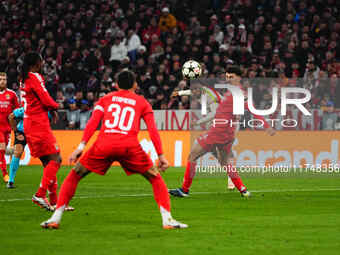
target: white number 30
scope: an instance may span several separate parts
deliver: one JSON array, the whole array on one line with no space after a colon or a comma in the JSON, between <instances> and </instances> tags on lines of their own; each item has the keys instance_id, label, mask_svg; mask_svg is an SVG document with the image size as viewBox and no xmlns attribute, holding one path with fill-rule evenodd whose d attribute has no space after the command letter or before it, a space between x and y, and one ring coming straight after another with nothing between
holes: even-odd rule
<instances>
[{"instance_id":1,"label":"white number 30","mask_svg":"<svg viewBox=\"0 0 340 255\"><path fill-rule=\"evenodd\" d=\"M107 120L105 122L105 126L108 128L112 129L117 127L118 126L120 130L127 131L131 130L131 129L135 114L135 110L131 107L127 106L123 108L123 110L122 111L120 105L116 104L111 104L108 108L108 112L112 112L113 121ZM126 125L124 125L126 118L128 112L129 114L130 112L128 121Z\"/></svg>"}]
</instances>

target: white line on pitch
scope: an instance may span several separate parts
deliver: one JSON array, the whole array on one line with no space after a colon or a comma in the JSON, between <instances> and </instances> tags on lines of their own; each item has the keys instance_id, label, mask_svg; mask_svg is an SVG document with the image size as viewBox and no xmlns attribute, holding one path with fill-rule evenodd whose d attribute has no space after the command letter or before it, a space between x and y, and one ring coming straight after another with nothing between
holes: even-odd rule
<instances>
[{"instance_id":1,"label":"white line on pitch","mask_svg":"<svg viewBox=\"0 0 340 255\"><path fill-rule=\"evenodd\" d=\"M321 188L317 189L294 189L274 190L256 190L250 191L253 193L274 193L295 192L309 192L330 191L340 191L340 188ZM103 198L124 197L144 197L153 196L153 194L149 193L141 193L139 194L119 194L105 195L101 195L95 196L97 195L85 196L76 196L73 198L78 199L99 198ZM4 199L0 200L0 202L7 202L24 201L28 201L32 199L28 198L15 198L13 199ZM231 194L228 192L194 192L191 194Z\"/></svg>"}]
</instances>

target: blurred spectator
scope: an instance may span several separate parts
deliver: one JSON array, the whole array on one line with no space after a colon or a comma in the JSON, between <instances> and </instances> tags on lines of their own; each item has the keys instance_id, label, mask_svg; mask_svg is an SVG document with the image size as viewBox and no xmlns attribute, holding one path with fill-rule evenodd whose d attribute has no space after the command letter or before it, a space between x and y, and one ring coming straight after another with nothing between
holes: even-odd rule
<instances>
[{"instance_id":1,"label":"blurred spectator","mask_svg":"<svg viewBox=\"0 0 340 255\"><path fill-rule=\"evenodd\" d=\"M65 91L68 87L69 88L75 89L74 80L75 80L74 77L75 72L74 71L74 66L73 66L70 58L67 58L62 68L59 73L59 80L61 88Z\"/></svg>"},{"instance_id":2,"label":"blurred spectator","mask_svg":"<svg viewBox=\"0 0 340 255\"><path fill-rule=\"evenodd\" d=\"M99 85L99 81L96 76L96 72L93 72L89 78L88 82L87 83L87 91L91 91L93 92L98 91Z\"/></svg>"},{"instance_id":3,"label":"blurred spectator","mask_svg":"<svg viewBox=\"0 0 340 255\"><path fill-rule=\"evenodd\" d=\"M67 123L67 128L70 129L75 129L79 123L80 111L77 106L76 101L77 100L71 99L68 102L69 108L66 113Z\"/></svg>"},{"instance_id":4,"label":"blurred spectator","mask_svg":"<svg viewBox=\"0 0 340 255\"><path fill-rule=\"evenodd\" d=\"M83 91L77 91L74 97L74 99L76 103L77 108L80 109L81 105L81 101L84 99L84 95Z\"/></svg>"},{"instance_id":5,"label":"blurred spectator","mask_svg":"<svg viewBox=\"0 0 340 255\"><path fill-rule=\"evenodd\" d=\"M81 101L81 105L79 115L79 127L81 130L85 129L87 123L91 115L91 112L89 106L89 101L85 99L84 99L82 100Z\"/></svg>"},{"instance_id":6,"label":"blurred spectator","mask_svg":"<svg viewBox=\"0 0 340 255\"><path fill-rule=\"evenodd\" d=\"M123 40L123 38L121 34L115 37L114 43L111 49L110 63L114 72L116 72L119 66L127 56L128 53L127 48Z\"/></svg>"},{"instance_id":7,"label":"blurred spectator","mask_svg":"<svg viewBox=\"0 0 340 255\"><path fill-rule=\"evenodd\" d=\"M139 37L131 28L128 32L127 39L127 47L128 55L132 64L134 64L136 60L137 55L137 51L140 46L141 46L141 42Z\"/></svg>"},{"instance_id":8,"label":"blurred spectator","mask_svg":"<svg viewBox=\"0 0 340 255\"><path fill-rule=\"evenodd\" d=\"M90 91L89 91L86 96L86 101L87 99L89 109L92 109L94 105L95 101L95 97L94 92Z\"/></svg>"},{"instance_id":9,"label":"blurred spectator","mask_svg":"<svg viewBox=\"0 0 340 255\"><path fill-rule=\"evenodd\" d=\"M170 15L169 9L168 7L164 7L162 10L162 13L159 20L159 27L161 32L168 32L172 30L176 25L176 19L171 13Z\"/></svg>"},{"instance_id":10,"label":"blurred spectator","mask_svg":"<svg viewBox=\"0 0 340 255\"><path fill-rule=\"evenodd\" d=\"M154 34L158 36L159 37L161 33L160 29L157 24L157 20L154 16L150 21L150 23L147 27L147 28L143 30L142 35L143 43L145 44L149 43L149 42Z\"/></svg>"},{"instance_id":11,"label":"blurred spectator","mask_svg":"<svg viewBox=\"0 0 340 255\"><path fill-rule=\"evenodd\" d=\"M56 96L56 101L60 106L61 110L62 109L66 108L67 102L66 102L67 100L62 90L58 90Z\"/></svg>"}]
</instances>

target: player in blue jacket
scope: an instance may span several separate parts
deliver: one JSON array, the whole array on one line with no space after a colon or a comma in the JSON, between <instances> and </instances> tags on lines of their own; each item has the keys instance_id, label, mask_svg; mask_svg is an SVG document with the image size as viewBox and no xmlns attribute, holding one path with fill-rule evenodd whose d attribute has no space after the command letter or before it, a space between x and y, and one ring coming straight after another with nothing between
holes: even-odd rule
<instances>
[{"instance_id":1,"label":"player in blue jacket","mask_svg":"<svg viewBox=\"0 0 340 255\"><path fill-rule=\"evenodd\" d=\"M7 184L7 188L12 189L10 188L15 188L14 183L15 178L17 170L18 170L19 166L20 159L24 151L24 149L26 145L26 138L24 132L23 122L24 114L24 109L23 107L15 109L11 114L10 114L8 118L15 135L14 148L14 154L12 157L10 165L10 175L9 173L10 178L8 183Z\"/></svg>"}]
</instances>

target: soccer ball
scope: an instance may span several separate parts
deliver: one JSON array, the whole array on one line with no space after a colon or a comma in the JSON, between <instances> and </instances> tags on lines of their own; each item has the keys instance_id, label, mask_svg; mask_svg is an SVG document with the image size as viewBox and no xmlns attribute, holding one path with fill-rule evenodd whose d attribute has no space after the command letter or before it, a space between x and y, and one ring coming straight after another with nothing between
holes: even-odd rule
<instances>
[{"instance_id":1,"label":"soccer ball","mask_svg":"<svg viewBox=\"0 0 340 255\"><path fill-rule=\"evenodd\" d=\"M200 64L197 61L191 60L184 62L182 69L182 73L184 77L184 78L189 79L195 79L199 77L201 75L202 71Z\"/></svg>"}]
</instances>

